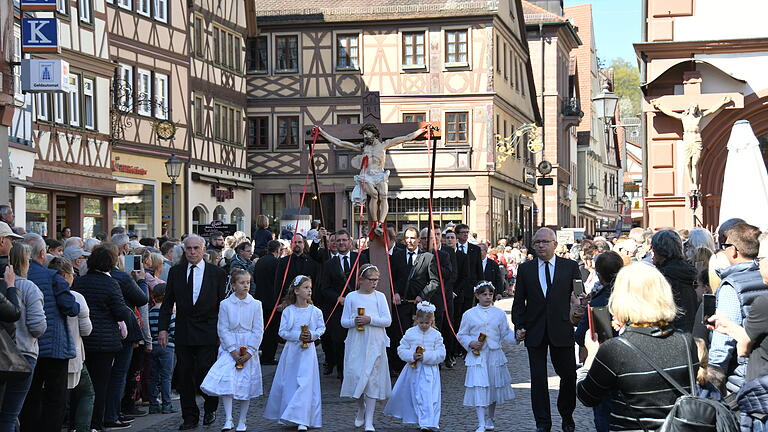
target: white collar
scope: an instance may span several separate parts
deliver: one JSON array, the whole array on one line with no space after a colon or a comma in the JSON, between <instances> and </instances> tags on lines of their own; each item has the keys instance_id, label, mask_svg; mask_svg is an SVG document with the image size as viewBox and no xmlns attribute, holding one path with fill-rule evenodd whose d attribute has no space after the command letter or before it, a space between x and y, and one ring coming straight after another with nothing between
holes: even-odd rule
<instances>
[{"instance_id":1,"label":"white collar","mask_svg":"<svg viewBox=\"0 0 768 432\"><path fill-rule=\"evenodd\" d=\"M553 256L550 260L549 260L545 262L549 262L553 267L555 265L556 257L558 256L554 255ZM540 267L544 265L545 261L544 262L541 258L537 258L538 262L538 266Z\"/></svg>"},{"instance_id":2,"label":"white collar","mask_svg":"<svg viewBox=\"0 0 768 432\"><path fill-rule=\"evenodd\" d=\"M198 269L203 269L204 271L205 264L205 260L202 260L196 264L194 264ZM193 265L192 263L188 263L187 268L188 272L189 270Z\"/></svg>"},{"instance_id":3,"label":"white collar","mask_svg":"<svg viewBox=\"0 0 768 432\"><path fill-rule=\"evenodd\" d=\"M337 253L337 255L340 259L340 260L344 257L346 257L350 258L351 256L351 251L349 251L345 254Z\"/></svg>"},{"instance_id":4,"label":"white collar","mask_svg":"<svg viewBox=\"0 0 768 432\"><path fill-rule=\"evenodd\" d=\"M232 302L237 303L242 303L249 304L254 301L255 301L253 297L249 294L246 295L245 299L241 299L236 296L233 291L233 293L229 296Z\"/></svg>"}]
</instances>

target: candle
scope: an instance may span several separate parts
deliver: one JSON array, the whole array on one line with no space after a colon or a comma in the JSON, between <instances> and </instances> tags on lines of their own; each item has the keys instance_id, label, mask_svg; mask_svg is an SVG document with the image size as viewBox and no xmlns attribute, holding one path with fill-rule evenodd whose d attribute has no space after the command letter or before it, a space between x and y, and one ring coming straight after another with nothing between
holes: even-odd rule
<instances>
[{"instance_id":1,"label":"candle","mask_svg":"<svg viewBox=\"0 0 768 432\"><path fill-rule=\"evenodd\" d=\"M420 354L424 352L426 350L421 346L417 346L415 350L416 355L417 354ZM410 366L415 369L417 366L417 362L415 361L411 363L410 362Z\"/></svg>"},{"instance_id":2,"label":"candle","mask_svg":"<svg viewBox=\"0 0 768 432\"><path fill-rule=\"evenodd\" d=\"M239 353L241 357L247 354L247 347L245 346L241 346L239 350ZM244 364L240 362L237 362L235 366L237 370L238 369L242 369L244 368Z\"/></svg>"},{"instance_id":3,"label":"candle","mask_svg":"<svg viewBox=\"0 0 768 432\"><path fill-rule=\"evenodd\" d=\"M308 331L308 325L301 325L301 332L303 333ZM303 341L301 345L301 348L305 349L308 348L308 343L305 341Z\"/></svg>"},{"instance_id":4,"label":"candle","mask_svg":"<svg viewBox=\"0 0 768 432\"><path fill-rule=\"evenodd\" d=\"M364 316L365 314L365 308L363 307L359 307L358 306L357 311L358 316ZM358 331L362 331L364 330L364 326L360 325L358 325L357 328Z\"/></svg>"},{"instance_id":5,"label":"candle","mask_svg":"<svg viewBox=\"0 0 768 432\"><path fill-rule=\"evenodd\" d=\"M481 332L479 335L478 340L480 342L485 342L486 338L486 334ZM476 349L473 349L472 351L474 355L480 355L480 351Z\"/></svg>"}]
</instances>

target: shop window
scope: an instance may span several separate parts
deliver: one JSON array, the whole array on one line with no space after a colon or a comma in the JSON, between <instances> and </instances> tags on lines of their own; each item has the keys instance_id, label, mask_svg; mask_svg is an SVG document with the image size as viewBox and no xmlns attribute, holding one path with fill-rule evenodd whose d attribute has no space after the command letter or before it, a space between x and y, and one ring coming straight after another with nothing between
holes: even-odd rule
<instances>
[{"instance_id":1,"label":"shop window","mask_svg":"<svg viewBox=\"0 0 768 432\"><path fill-rule=\"evenodd\" d=\"M219 221L227 224L227 213L223 206L219 205L214 209L212 221Z\"/></svg>"},{"instance_id":2,"label":"shop window","mask_svg":"<svg viewBox=\"0 0 768 432\"><path fill-rule=\"evenodd\" d=\"M83 238L87 238L92 237L96 234L105 230L102 206L103 200L98 198L84 198L83 203L84 212L83 227Z\"/></svg>"},{"instance_id":3,"label":"shop window","mask_svg":"<svg viewBox=\"0 0 768 432\"><path fill-rule=\"evenodd\" d=\"M425 198L401 199L391 198L388 200L389 206L389 212L387 218L387 222L395 225L398 232L408 227L413 226L419 229L426 227L429 219L429 200ZM434 221L442 226L450 222L458 224L463 222L463 218L464 198L435 198L433 201L433 213ZM359 208L355 211L359 212Z\"/></svg>"},{"instance_id":4,"label":"shop window","mask_svg":"<svg viewBox=\"0 0 768 432\"><path fill-rule=\"evenodd\" d=\"M48 220L50 211L49 202L49 196L47 193L26 191L26 205L27 209L26 214L26 231L36 233L42 236L48 236Z\"/></svg>"},{"instance_id":5,"label":"shop window","mask_svg":"<svg viewBox=\"0 0 768 432\"><path fill-rule=\"evenodd\" d=\"M236 207L231 214L230 223L236 225L238 231L242 231L245 232L245 215L242 209Z\"/></svg>"},{"instance_id":6,"label":"shop window","mask_svg":"<svg viewBox=\"0 0 768 432\"><path fill-rule=\"evenodd\" d=\"M280 219L285 207L285 194L262 194L261 197L260 207L261 213L269 218L270 222L270 229L274 232L279 233Z\"/></svg>"},{"instance_id":7,"label":"shop window","mask_svg":"<svg viewBox=\"0 0 768 432\"><path fill-rule=\"evenodd\" d=\"M207 218L208 212L203 206L199 205L193 209L192 218L193 232L197 232L197 225L207 224Z\"/></svg>"},{"instance_id":8,"label":"shop window","mask_svg":"<svg viewBox=\"0 0 768 432\"><path fill-rule=\"evenodd\" d=\"M134 232L140 237L145 237L154 236L154 185L138 183L121 182L116 184L116 191L120 196L113 199L113 226L125 226L127 231Z\"/></svg>"}]
</instances>

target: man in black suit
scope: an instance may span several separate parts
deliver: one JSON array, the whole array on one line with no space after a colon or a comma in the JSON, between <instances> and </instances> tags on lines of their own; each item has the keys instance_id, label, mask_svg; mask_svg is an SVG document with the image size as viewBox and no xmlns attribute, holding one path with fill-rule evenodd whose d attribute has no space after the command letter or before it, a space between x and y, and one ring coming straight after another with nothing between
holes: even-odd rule
<instances>
[{"instance_id":1,"label":"man in black suit","mask_svg":"<svg viewBox=\"0 0 768 432\"><path fill-rule=\"evenodd\" d=\"M436 306L435 317L435 324L438 329L442 322L442 316L444 311L437 259L433 253L419 249L419 233L416 228L410 227L404 233L406 248L405 254L406 264L405 270L408 275L405 279L406 293L405 298L407 306L400 311L403 328L408 330L413 324L413 316L415 312L415 304L425 299ZM446 266L451 259L443 252L441 256L443 270L449 272ZM444 274L443 277L450 276Z\"/></svg>"},{"instance_id":2,"label":"man in black suit","mask_svg":"<svg viewBox=\"0 0 768 432\"><path fill-rule=\"evenodd\" d=\"M483 269L483 279L492 283L495 289L495 296L496 300L501 299L505 290L505 285L503 279L502 271L496 261L492 260L487 257L487 245L483 243L478 245L481 251L481 265Z\"/></svg>"},{"instance_id":3,"label":"man in black suit","mask_svg":"<svg viewBox=\"0 0 768 432\"><path fill-rule=\"evenodd\" d=\"M569 319L571 298L573 289L573 280L580 278L577 262L553 255L557 245L555 232L548 228L540 228L533 237L533 248L539 258L523 263L518 269L516 290L512 310L512 318L518 339L524 340L528 352L531 380L531 391L532 407L538 431L551 431L551 420L547 373L547 353L548 349L556 373L560 376L560 387L557 404L558 410L562 419L562 428L564 432L571 432L575 430L575 424L572 417L576 401L576 367L574 347L574 329Z\"/></svg>"},{"instance_id":4,"label":"man in black suit","mask_svg":"<svg viewBox=\"0 0 768 432\"><path fill-rule=\"evenodd\" d=\"M277 273L278 259L282 245L278 240L270 240L267 245L267 253L256 261L253 272L252 279L255 283L254 297L262 302L263 316L265 326L268 321L277 301L278 293L275 289L274 281ZM273 322L268 327L264 329L264 334L261 346L260 345L261 353L260 360L261 364L270 365L276 364L275 357L279 339L278 333L279 323L274 322L274 317Z\"/></svg>"},{"instance_id":5,"label":"man in black suit","mask_svg":"<svg viewBox=\"0 0 768 432\"><path fill-rule=\"evenodd\" d=\"M313 286L318 286L320 274L320 267L314 260L309 257L306 239L302 234L297 233L293 235L291 247L292 251L291 255L286 256L279 259L274 281L275 292L282 293L281 298L287 294L287 290L296 276L301 275L307 276L311 278ZM318 294L313 291L312 301L316 301ZM273 319L273 322L276 318L279 324L279 316ZM286 267L288 269L286 274Z\"/></svg>"},{"instance_id":6,"label":"man in black suit","mask_svg":"<svg viewBox=\"0 0 768 432\"><path fill-rule=\"evenodd\" d=\"M165 298L159 314L159 327L158 342L163 349L167 346L170 320L175 304L175 351L177 359L178 389L180 394L183 423L178 429L185 430L197 427L199 420L199 410L195 398L200 385L216 359L219 342L217 331L217 322L220 302L225 297L226 274L221 268L204 262L205 242L203 238L196 235L190 235L183 241L184 245L186 262L174 266L170 269L167 284ZM204 395L204 412L203 425L209 425L215 422L218 398Z\"/></svg>"},{"instance_id":7,"label":"man in black suit","mask_svg":"<svg viewBox=\"0 0 768 432\"><path fill-rule=\"evenodd\" d=\"M309 252L309 256L315 260L320 266L326 261L336 255L336 244L335 233L328 234L325 228L321 227L318 233L318 241L314 241L310 247ZM325 246L327 242L327 247Z\"/></svg>"},{"instance_id":8,"label":"man in black suit","mask_svg":"<svg viewBox=\"0 0 768 432\"><path fill-rule=\"evenodd\" d=\"M457 297L455 302L456 306L455 314L458 322L465 311L473 307L474 297L474 288L482 277L482 273L480 250L478 246L468 242L470 228L465 224L459 224L455 226L455 231L457 238L457 254L464 254L466 261L466 273L462 275L461 286L456 286L461 294Z\"/></svg>"},{"instance_id":9,"label":"man in black suit","mask_svg":"<svg viewBox=\"0 0 768 432\"><path fill-rule=\"evenodd\" d=\"M347 329L341 326L340 321L346 294L356 289L357 271L353 268L357 259L357 252L350 251L352 244L349 233L345 230L340 230L335 233L336 249L336 256L326 261L323 266L319 292L323 306L324 316L328 322L324 336L329 341L324 347L326 358L324 374L329 375L336 366L338 379L343 377L344 343L347 333ZM338 301L338 305L331 315L331 312Z\"/></svg>"}]
</instances>

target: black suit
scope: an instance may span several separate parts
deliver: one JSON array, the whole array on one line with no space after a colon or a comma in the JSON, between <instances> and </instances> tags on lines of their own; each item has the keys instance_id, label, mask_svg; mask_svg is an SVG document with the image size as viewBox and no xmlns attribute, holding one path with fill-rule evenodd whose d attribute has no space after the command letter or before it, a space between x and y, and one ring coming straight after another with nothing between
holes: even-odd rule
<instances>
[{"instance_id":1,"label":"black suit","mask_svg":"<svg viewBox=\"0 0 768 432\"><path fill-rule=\"evenodd\" d=\"M255 292L251 294L262 303L264 324L267 323L276 303L279 292L275 290L274 280L277 273L278 259L270 252L258 259L254 267L252 278L255 284ZM278 333L279 325L276 323L270 325L264 329L264 336L260 347L262 352L260 359L267 362L274 360L278 344L279 338Z\"/></svg>"},{"instance_id":2,"label":"black suit","mask_svg":"<svg viewBox=\"0 0 768 432\"><path fill-rule=\"evenodd\" d=\"M303 275L310 277L312 281L313 287L317 287L320 279L320 266L306 254L297 255L293 254L279 259L275 275L274 284L275 292L282 293L281 298L287 294L287 290L296 276ZM313 290L312 300L317 302L318 294ZM277 325L279 325L279 317L275 317L273 321L277 320ZM286 274L286 267L289 268Z\"/></svg>"},{"instance_id":3,"label":"black suit","mask_svg":"<svg viewBox=\"0 0 768 432\"><path fill-rule=\"evenodd\" d=\"M502 272L497 262L490 259L486 259L486 263L483 272L483 280L490 281L494 286L496 295L503 295L505 288L503 279Z\"/></svg>"},{"instance_id":4,"label":"black suit","mask_svg":"<svg viewBox=\"0 0 768 432\"><path fill-rule=\"evenodd\" d=\"M454 326L457 331L460 326L463 313L474 306L474 288L480 280L483 280L483 275L481 253L479 246L469 243L465 244L466 248L466 252L462 252L458 243L456 252L459 277L455 287L456 296L453 301L453 312L452 317ZM463 348L453 336L447 339L450 341L448 348L455 355L460 355L465 352Z\"/></svg>"},{"instance_id":5,"label":"black suit","mask_svg":"<svg viewBox=\"0 0 768 432\"><path fill-rule=\"evenodd\" d=\"M571 423L576 400L575 388L576 384L576 368L574 346L574 328L570 321L570 303L573 286L573 280L581 278L577 263L572 260L556 257L554 273L545 297L539 278L539 259L530 260L520 265L517 275L516 290L512 310L512 319L516 330L526 329L525 344L528 351L531 379L531 392L532 406L537 426L551 426L551 421L547 373L547 350L549 349L552 363L556 372L561 378L557 404L559 412L565 423Z\"/></svg>"},{"instance_id":6,"label":"black suit","mask_svg":"<svg viewBox=\"0 0 768 432\"><path fill-rule=\"evenodd\" d=\"M451 259L443 252L441 255L442 264L443 268L439 270L437 260L431 252L419 251L413 258L413 266L408 266L408 253L407 249L405 255L406 265L405 267L408 274L405 278L405 291L407 300L414 300L419 297L432 303L436 306L435 318L437 327L439 317L444 309L442 300L439 274L441 270L449 271L445 266ZM404 330L410 328L413 323L413 316L415 312L415 304L411 303L407 303L405 307L398 309ZM445 273L442 278L446 278Z\"/></svg>"},{"instance_id":7,"label":"black suit","mask_svg":"<svg viewBox=\"0 0 768 432\"><path fill-rule=\"evenodd\" d=\"M193 287L187 284L188 265L184 263L172 267L169 272L165 297L160 310L158 326L160 330L168 330L173 307L176 306L175 325L175 353L177 358L178 384L184 423L195 424L199 423L199 410L195 398L200 385L216 359L219 342L217 327L219 304L225 297L226 273L216 265L205 264L197 302L193 303ZM206 413L216 412L219 398L204 395L204 409Z\"/></svg>"},{"instance_id":8,"label":"black suit","mask_svg":"<svg viewBox=\"0 0 768 432\"><path fill-rule=\"evenodd\" d=\"M347 329L341 326L340 319L342 314L343 306L340 304L332 311L340 296L345 296L356 289L357 279L357 269L353 269L357 256L357 252L350 252L348 259L348 273L343 270L341 254L324 262L320 286L320 293L324 315L327 321L327 329L324 336L329 342L324 347L326 358L326 366L331 367L336 366L339 373L343 375L344 343L347 333Z\"/></svg>"}]
</instances>

